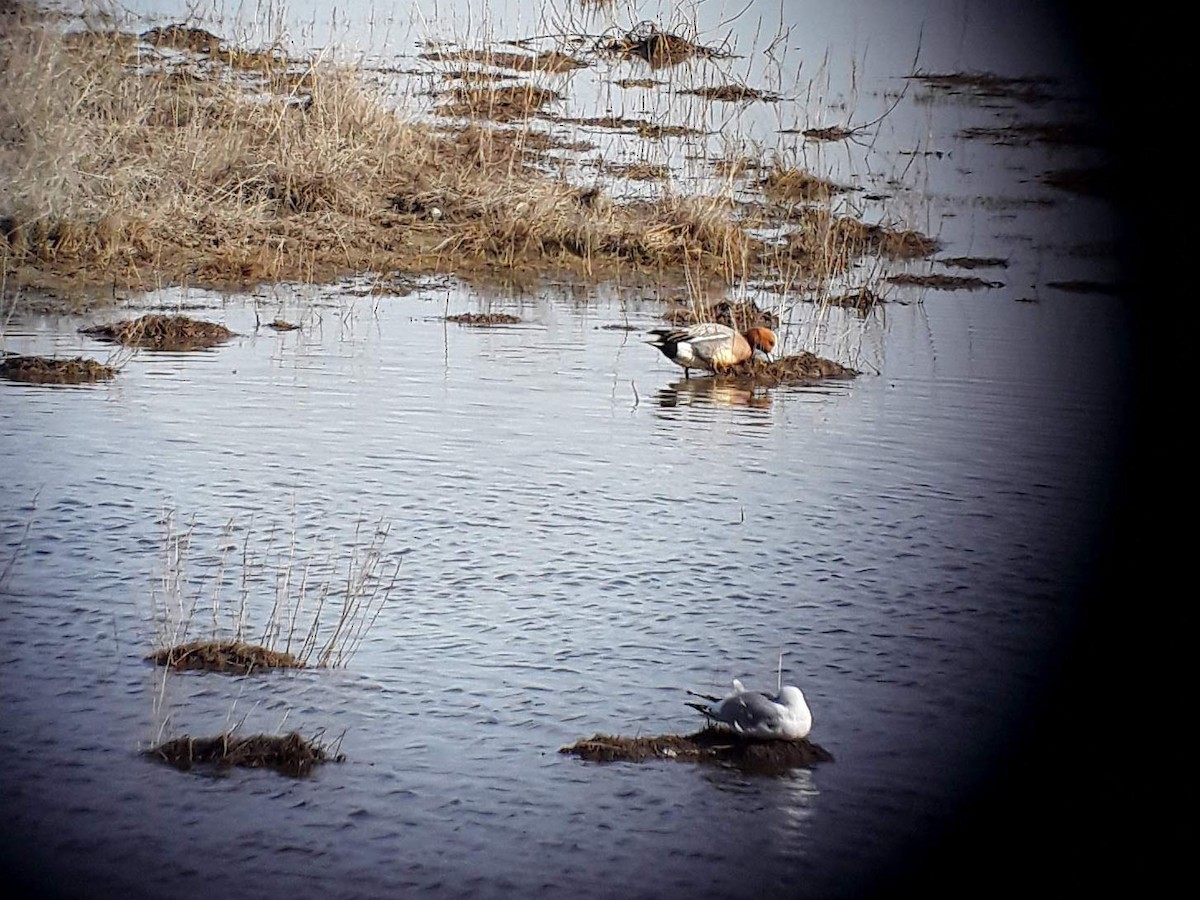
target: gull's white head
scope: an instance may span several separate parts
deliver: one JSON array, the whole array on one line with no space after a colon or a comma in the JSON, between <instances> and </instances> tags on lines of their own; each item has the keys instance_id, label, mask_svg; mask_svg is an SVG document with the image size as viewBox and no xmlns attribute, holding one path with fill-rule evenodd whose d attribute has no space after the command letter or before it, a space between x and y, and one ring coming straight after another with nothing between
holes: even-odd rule
<instances>
[{"instance_id":1,"label":"gull's white head","mask_svg":"<svg viewBox=\"0 0 1200 900\"><path fill-rule=\"evenodd\" d=\"M778 694L778 702L788 710L790 722L786 730L791 738L802 738L807 736L812 726L812 715L801 690L795 686L785 685Z\"/></svg>"}]
</instances>

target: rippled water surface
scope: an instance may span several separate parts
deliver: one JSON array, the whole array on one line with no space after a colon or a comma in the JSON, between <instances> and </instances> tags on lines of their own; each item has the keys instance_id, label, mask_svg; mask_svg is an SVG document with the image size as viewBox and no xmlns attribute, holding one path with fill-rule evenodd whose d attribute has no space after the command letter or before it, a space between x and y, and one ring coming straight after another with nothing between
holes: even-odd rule
<instances>
[{"instance_id":1,"label":"rippled water surface","mask_svg":"<svg viewBox=\"0 0 1200 900\"><path fill-rule=\"evenodd\" d=\"M1084 611L1078 599L1104 536L1125 418L1126 298L1049 288L1055 278L1113 279L1113 251L1086 249L1114 238L1111 212L1100 199L1055 193L1036 179L1068 152L965 141L956 134L1006 113L909 96L907 110L950 155L928 160L929 221L948 255L1004 256L1003 287L982 291L904 291L869 317L799 308L787 329L789 348L812 347L864 370L854 381L749 392L699 378L688 379L639 338L661 321L661 303L612 288L476 292L453 281L426 280L407 295L367 295L358 282L322 288L276 285L246 296L170 290L136 301L223 322L239 336L212 352L132 355L111 384L53 389L0 381L0 426L5 472L0 501L0 744L6 865L35 886L90 896L722 896L823 896L866 892L934 852L987 780L1003 772ZM191 534L179 593L196 604L195 625L245 609L253 631L269 615L277 570L340 578L384 527L384 563L401 565L399 583L346 667L244 678L158 672L142 659L157 641L154 612L166 595L168 534ZM773 779L676 763L592 764L558 754L558 747L594 733L686 733L698 725L684 691L724 692L733 677L772 688L781 652L784 680L801 685L815 714L813 737L835 761ZM138 756L164 735L213 735L236 724L246 733L295 729L340 740L345 760L298 781L263 771L187 775ZM22 316L7 325L6 350L103 357L110 351L76 330L128 310L86 317ZM477 329L445 323L445 314L483 309L519 314L520 325ZM280 334L260 324L282 315L303 328Z\"/></svg>"}]
</instances>

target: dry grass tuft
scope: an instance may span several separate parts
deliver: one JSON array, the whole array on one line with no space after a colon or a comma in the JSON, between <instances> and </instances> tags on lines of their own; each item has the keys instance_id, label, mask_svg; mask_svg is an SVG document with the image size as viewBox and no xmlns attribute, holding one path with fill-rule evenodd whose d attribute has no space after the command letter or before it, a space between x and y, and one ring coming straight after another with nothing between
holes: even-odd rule
<instances>
[{"instance_id":1,"label":"dry grass tuft","mask_svg":"<svg viewBox=\"0 0 1200 900\"><path fill-rule=\"evenodd\" d=\"M744 85L729 84L712 86L705 86L678 91L680 94L701 96L706 99L724 102L751 102L755 101L770 102L777 102L782 98L777 94L758 90Z\"/></svg>"},{"instance_id":2,"label":"dry grass tuft","mask_svg":"<svg viewBox=\"0 0 1200 900\"><path fill-rule=\"evenodd\" d=\"M9 356L0 361L0 377L19 382L44 385L85 384L108 380L116 376L118 371L115 367L107 366L88 358L59 359L34 356Z\"/></svg>"},{"instance_id":3,"label":"dry grass tuft","mask_svg":"<svg viewBox=\"0 0 1200 900\"><path fill-rule=\"evenodd\" d=\"M453 323L474 326L490 326L508 324L516 324L522 321L520 317L504 313L465 313L454 315L446 316L445 321Z\"/></svg>"},{"instance_id":4,"label":"dry grass tuft","mask_svg":"<svg viewBox=\"0 0 1200 900\"><path fill-rule=\"evenodd\" d=\"M235 336L233 332L219 324L192 319L188 317L147 314L136 319L84 328L81 332L94 337L128 346L160 351L187 351L205 349L215 346Z\"/></svg>"},{"instance_id":5,"label":"dry grass tuft","mask_svg":"<svg viewBox=\"0 0 1200 900\"><path fill-rule=\"evenodd\" d=\"M854 378L859 372L834 361L806 351L801 352L774 360L752 359L723 371L721 377L742 382L755 387L770 387L788 384L810 384L823 379L834 378Z\"/></svg>"},{"instance_id":6,"label":"dry grass tuft","mask_svg":"<svg viewBox=\"0 0 1200 900\"><path fill-rule=\"evenodd\" d=\"M169 764L183 771L187 771L198 765L223 769L231 767L269 768L289 777L303 777L309 775L316 765L331 761L343 761L341 754L333 755L323 744L305 738L295 731L285 735L258 735L238 737L228 733L210 738L193 738L186 735L163 742L144 752L146 756Z\"/></svg>"},{"instance_id":7,"label":"dry grass tuft","mask_svg":"<svg viewBox=\"0 0 1200 900\"><path fill-rule=\"evenodd\" d=\"M760 183L766 195L777 202L804 202L827 201L836 194L844 192L848 189L829 180L797 168L781 168L776 167Z\"/></svg>"},{"instance_id":8,"label":"dry grass tuft","mask_svg":"<svg viewBox=\"0 0 1200 900\"><path fill-rule=\"evenodd\" d=\"M157 665L166 666L176 670L195 669L243 675L256 671L280 668L304 668L304 662L289 653L271 650L262 646L234 640L196 640L170 647L160 649L146 657Z\"/></svg>"},{"instance_id":9,"label":"dry grass tuft","mask_svg":"<svg viewBox=\"0 0 1200 900\"><path fill-rule=\"evenodd\" d=\"M499 122L509 122L526 120L549 103L561 100L563 96L555 91L530 84L516 85L459 87L448 92L452 102L438 108L438 113L444 116L469 119L484 118Z\"/></svg>"},{"instance_id":10,"label":"dry grass tuft","mask_svg":"<svg viewBox=\"0 0 1200 900\"><path fill-rule=\"evenodd\" d=\"M653 22L644 21L622 36L599 44L601 50L627 58L641 58L655 68L674 66L696 57L717 57L725 55L718 49L701 45L679 35L661 31Z\"/></svg>"}]
</instances>

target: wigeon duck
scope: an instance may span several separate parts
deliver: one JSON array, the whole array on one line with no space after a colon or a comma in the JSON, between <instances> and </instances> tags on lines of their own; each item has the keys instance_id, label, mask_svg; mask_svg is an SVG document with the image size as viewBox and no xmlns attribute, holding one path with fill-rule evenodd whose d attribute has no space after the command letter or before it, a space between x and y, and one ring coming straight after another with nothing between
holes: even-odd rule
<instances>
[{"instance_id":1,"label":"wigeon duck","mask_svg":"<svg viewBox=\"0 0 1200 900\"><path fill-rule=\"evenodd\" d=\"M708 719L741 736L760 739L798 740L807 736L812 728L812 715L800 689L791 685L782 686L776 695L755 691L747 691L739 680L734 679L734 692L723 699L699 694L712 702L707 704L688 702L687 705L703 713Z\"/></svg>"},{"instance_id":2,"label":"wigeon duck","mask_svg":"<svg viewBox=\"0 0 1200 900\"><path fill-rule=\"evenodd\" d=\"M769 358L777 342L775 333L766 327L752 327L743 334L727 326L709 322L685 327L654 329L648 333L654 337L646 342L656 347L671 361L684 368L686 378L690 377L690 369L701 369L716 373L749 360L757 349Z\"/></svg>"}]
</instances>

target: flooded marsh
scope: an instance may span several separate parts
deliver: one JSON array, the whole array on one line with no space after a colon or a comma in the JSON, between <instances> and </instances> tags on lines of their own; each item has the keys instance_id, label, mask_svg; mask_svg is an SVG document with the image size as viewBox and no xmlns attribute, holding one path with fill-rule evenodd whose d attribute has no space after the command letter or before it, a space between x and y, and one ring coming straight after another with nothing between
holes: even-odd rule
<instances>
[{"instance_id":1,"label":"flooded marsh","mask_svg":"<svg viewBox=\"0 0 1200 900\"><path fill-rule=\"evenodd\" d=\"M1135 437L1133 325L1142 287L1128 266L1129 233L1098 100L1059 20L1038 5L753 2L741 11L700 4L513 3L244 7L137 0L113 9L0 5L0 439L5 467L0 499L0 873L18 894L55 896L594 897L822 898L1077 886L1095 866L1094 839L1120 819L1112 774L1094 751L1091 648L1111 590L1129 590L1129 453ZM753 741L701 726L693 694L717 701L735 678L767 692L800 686L812 716L785 738ZM778 338L736 366L683 372L648 337L706 321Z\"/></svg>"}]
</instances>

